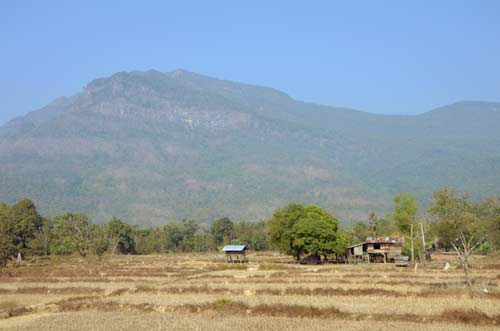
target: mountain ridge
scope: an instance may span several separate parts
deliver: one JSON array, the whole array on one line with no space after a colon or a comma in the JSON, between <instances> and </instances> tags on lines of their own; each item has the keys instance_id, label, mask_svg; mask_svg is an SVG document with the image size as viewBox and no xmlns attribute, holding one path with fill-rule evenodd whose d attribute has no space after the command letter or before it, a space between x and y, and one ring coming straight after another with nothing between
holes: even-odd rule
<instances>
[{"instance_id":1,"label":"mountain ridge","mask_svg":"<svg viewBox=\"0 0 500 331\"><path fill-rule=\"evenodd\" d=\"M269 216L273 209L291 201L314 202L331 209L347 220L365 217L372 210L383 214L390 209L392 195L401 191L415 192L424 206L432 191L442 186L452 186L480 196L498 193L500 166L500 103L468 101L459 102L416 115L383 115L298 101L276 89L229 81L180 70L165 73L151 70L144 72L122 72L92 81L78 94L58 99L44 107L0 126L0 201L11 202L25 196L35 199L44 213L52 215L69 210L84 211L102 222L114 214L142 224L157 224L168 219L188 217L206 221L222 215L237 218L260 219Z\"/></svg>"}]
</instances>

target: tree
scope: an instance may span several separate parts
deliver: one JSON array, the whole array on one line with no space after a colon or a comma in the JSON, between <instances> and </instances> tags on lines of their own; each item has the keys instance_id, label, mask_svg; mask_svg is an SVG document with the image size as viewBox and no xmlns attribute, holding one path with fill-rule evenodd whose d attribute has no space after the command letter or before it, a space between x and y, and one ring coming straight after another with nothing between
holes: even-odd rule
<instances>
[{"instance_id":1,"label":"tree","mask_svg":"<svg viewBox=\"0 0 500 331\"><path fill-rule=\"evenodd\" d=\"M267 227L265 222L256 222L240 221L235 224L235 236L240 242L248 247L252 250L262 250L267 248Z\"/></svg>"},{"instance_id":2,"label":"tree","mask_svg":"<svg viewBox=\"0 0 500 331\"><path fill-rule=\"evenodd\" d=\"M481 217L485 220L487 232L487 237L488 243L491 247L492 250L500 250L500 199L497 197L491 197L484 201L481 205L479 209L481 214Z\"/></svg>"},{"instance_id":3,"label":"tree","mask_svg":"<svg viewBox=\"0 0 500 331\"><path fill-rule=\"evenodd\" d=\"M183 229L181 224L174 221L172 221L163 226L162 230L164 234L164 245L165 251L175 252L181 248L184 237Z\"/></svg>"},{"instance_id":4,"label":"tree","mask_svg":"<svg viewBox=\"0 0 500 331\"><path fill-rule=\"evenodd\" d=\"M70 254L76 251L84 258L88 255L93 235L93 229L92 224L88 217L85 215L77 213L68 213L54 218L55 227L54 230L54 251L57 253Z\"/></svg>"},{"instance_id":5,"label":"tree","mask_svg":"<svg viewBox=\"0 0 500 331\"><path fill-rule=\"evenodd\" d=\"M393 234L394 230L392 224L388 220L381 218L380 218L373 212L371 212L368 217L368 233L373 237L389 236ZM362 240L363 242L366 238L366 237Z\"/></svg>"},{"instance_id":6,"label":"tree","mask_svg":"<svg viewBox=\"0 0 500 331\"><path fill-rule=\"evenodd\" d=\"M199 229L199 225L193 220L188 220L184 219L181 224L182 226L182 241L181 243L182 251L186 252L190 252L194 250L195 245L194 238Z\"/></svg>"},{"instance_id":7,"label":"tree","mask_svg":"<svg viewBox=\"0 0 500 331\"><path fill-rule=\"evenodd\" d=\"M6 267L7 263L15 254L17 250L16 244L13 218L11 216L11 208L4 204L0 204L0 267Z\"/></svg>"},{"instance_id":8,"label":"tree","mask_svg":"<svg viewBox=\"0 0 500 331\"><path fill-rule=\"evenodd\" d=\"M159 253L164 251L165 239L163 231L157 227L153 228L140 229L139 227L135 226L133 228L133 236L135 247L136 253L140 254L144 254Z\"/></svg>"},{"instance_id":9,"label":"tree","mask_svg":"<svg viewBox=\"0 0 500 331\"><path fill-rule=\"evenodd\" d=\"M34 238L29 242L29 249L33 254L38 255L42 255L47 256L50 251L51 233L53 229L53 224L52 220L46 218L42 218L42 223L41 227L37 233L36 233Z\"/></svg>"},{"instance_id":10,"label":"tree","mask_svg":"<svg viewBox=\"0 0 500 331\"><path fill-rule=\"evenodd\" d=\"M91 225L91 235L90 248L93 253L98 257L99 261L103 258L102 257L107 250L110 244L108 231L105 227L97 225Z\"/></svg>"},{"instance_id":11,"label":"tree","mask_svg":"<svg viewBox=\"0 0 500 331\"><path fill-rule=\"evenodd\" d=\"M297 223L304 213L304 206L299 204L290 204L275 211L272 217L267 221L269 230L269 241L271 246L286 254L294 256L298 261L300 258L300 252L294 244L295 235L294 231L294 227Z\"/></svg>"},{"instance_id":12,"label":"tree","mask_svg":"<svg viewBox=\"0 0 500 331\"><path fill-rule=\"evenodd\" d=\"M327 254L333 253L336 248L336 243L338 224L338 220L320 207L313 205L309 205L304 208L304 212L293 227L293 246L300 256L302 254L308 254L320 259L320 255L326 258Z\"/></svg>"},{"instance_id":13,"label":"tree","mask_svg":"<svg viewBox=\"0 0 500 331\"><path fill-rule=\"evenodd\" d=\"M434 224L435 230L440 239L448 243L457 253L460 264L463 268L466 286L471 290L471 281L469 275L469 258L473 250L483 243L486 237L486 228L483 220L480 216L480 208L470 201L469 197L465 194L459 197L454 191L445 188L441 190L434 192L433 197L434 203L428 209L429 213L435 217Z\"/></svg>"},{"instance_id":14,"label":"tree","mask_svg":"<svg viewBox=\"0 0 500 331\"><path fill-rule=\"evenodd\" d=\"M369 235L370 232L368 227L366 223L362 221L357 221L353 226L351 232L351 241L350 239L351 244L356 244L362 242L364 242Z\"/></svg>"},{"instance_id":15,"label":"tree","mask_svg":"<svg viewBox=\"0 0 500 331\"><path fill-rule=\"evenodd\" d=\"M13 218L14 228L15 243L18 251L25 255L29 249L29 242L33 239L41 229L42 225L42 218L38 213L34 204L30 199L24 199L11 206L11 217Z\"/></svg>"},{"instance_id":16,"label":"tree","mask_svg":"<svg viewBox=\"0 0 500 331\"><path fill-rule=\"evenodd\" d=\"M214 222L211 227L211 231L214 238L214 242L217 247L225 243L229 243L234 237L234 224L229 218L225 217L220 219L219 219Z\"/></svg>"},{"instance_id":17,"label":"tree","mask_svg":"<svg viewBox=\"0 0 500 331\"><path fill-rule=\"evenodd\" d=\"M406 193L400 193L394 197L394 212L390 214L390 215L401 234L408 240L405 241L410 243L410 248L411 260L415 261L415 239L417 238L418 228L417 216L418 210L418 204L416 198Z\"/></svg>"},{"instance_id":18,"label":"tree","mask_svg":"<svg viewBox=\"0 0 500 331\"><path fill-rule=\"evenodd\" d=\"M105 225L105 233L108 237L109 245L112 251L113 256L117 250L122 253L128 253L134 251L134 240L131 226L125 223L121 220L115 217L114 217Z\"/></svg>"}]
</instances>

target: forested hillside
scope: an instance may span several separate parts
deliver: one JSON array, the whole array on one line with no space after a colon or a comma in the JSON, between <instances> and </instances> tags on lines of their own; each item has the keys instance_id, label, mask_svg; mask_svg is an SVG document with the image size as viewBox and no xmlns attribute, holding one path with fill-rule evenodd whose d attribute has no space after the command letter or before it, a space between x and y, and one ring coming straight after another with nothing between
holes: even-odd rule
<instances>
[{"instance_id":1,"label":"forested hillside","mask_svg":"<svg viewBox=\"0 0 500 331\"><path fill-rule=\"evenodd\" d=\"M172 72L124 72L90 82L78 95L59 99L39 110L11 121L0 128L0 202L12 203L26 197L33 199L44 215L56 215L69 210L84 212L100 222L114 215L141 224L158 224L168 219L210 220L224 216L254 220L268 217L274 209L289 202L316 203L346 220L366 217L370 210L385 214L390 208L393 196L402 191L416 192L424 205L431 192L441 187L450 186L479 198L500 193L500 103L461 102L415 116L388 116L300 102L277 90L216 79L180 70Z\"/></svg>"}]
</instances>

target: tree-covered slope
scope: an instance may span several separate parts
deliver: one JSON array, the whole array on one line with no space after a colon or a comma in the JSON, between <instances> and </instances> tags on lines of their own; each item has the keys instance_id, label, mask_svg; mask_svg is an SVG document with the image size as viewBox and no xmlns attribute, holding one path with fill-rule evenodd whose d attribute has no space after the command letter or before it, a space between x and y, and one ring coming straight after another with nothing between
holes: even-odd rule
<instances>
[{"instance_id":1,"label":"tree-covered slope","mask_svg":"<svg viewBox=\"0 0 500 331\"><path fill-rule=\"evenodd\" d=\"M416 116L387 116L300 102L277 90L221 80L179 70L167 74L154 71L121 73L93 81L80 93L69 98L61 98L39 110L11 121L0 128L0 201L11 203L25 196L33 199L44 213L51 215L70 210L86 212L100 221L116 215L145 225L183 217L205 220L220 216L255 219L269 216L272 210L288 202L314 202L346 219L362 217L369 211L387 212L394 192L408 191L417 193L424 203L432 191L442 186L451 186L482 196L500 192L500 103L462 102Z\"/></svg>"}]
</instances>

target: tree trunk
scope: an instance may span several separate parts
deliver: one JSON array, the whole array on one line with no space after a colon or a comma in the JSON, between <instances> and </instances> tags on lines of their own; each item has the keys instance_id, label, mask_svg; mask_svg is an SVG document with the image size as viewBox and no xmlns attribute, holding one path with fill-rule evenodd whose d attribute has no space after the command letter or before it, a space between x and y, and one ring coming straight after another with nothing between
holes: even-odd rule
<instances>
[{"instance_id":1,"label":"tree trunk","mask_svg":"<svg viewBox=\"0 0 500 331\"><path fill-rule=\"evenodd\" d=\"M463 269L465 278L465 283L468 289L471 290L472 290L472 284L469 275L468 268L469 270L468 264L468 260L466 256L465 255L462 264Z\"/></svg>"}]
</instances>

